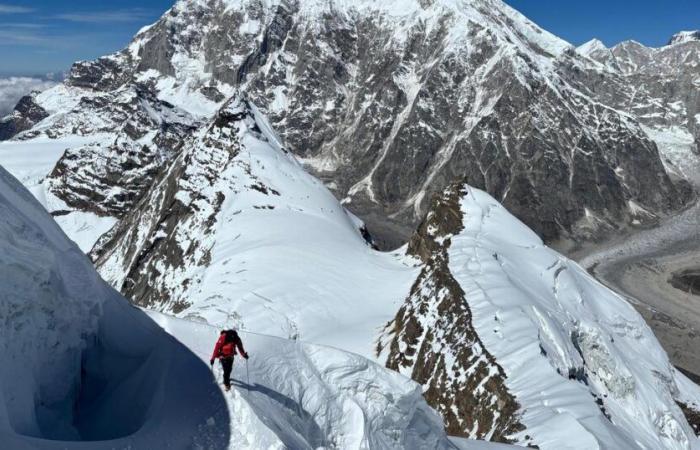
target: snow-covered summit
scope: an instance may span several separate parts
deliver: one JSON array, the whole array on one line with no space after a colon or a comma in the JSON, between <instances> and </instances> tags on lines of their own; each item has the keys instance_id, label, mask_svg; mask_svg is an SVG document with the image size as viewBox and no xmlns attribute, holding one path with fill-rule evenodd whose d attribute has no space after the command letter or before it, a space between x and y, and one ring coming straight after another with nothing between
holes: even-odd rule
<instances>
[{"instance_id":1,"label":"snow-covered summit","mask_svg":"<svg viewBox=\"0 0 700 450\"><path fill-rule=\"evenodd\" d=\"M694 41L700 41L700 30L696 30L694 31L682 31L673 35L669 41L668 45L672 45Z\"/></svg>"},{"instance_id":2,"label":"snow-covered summit","mask_svg":"<svg viewBox=\"0 0 700 450\"><path fill-rule=\"evenodd\" d=\"M582 54L587 56L594 52L608 50L608 47L600 40L595 38L577 47L577 51Z\"/></svg>"},{"instance_id":3,"label":"snow-covered summit","mask_svg":"<svg viewBox=\"0 0 700 450\"><path fill-rule=\"evenodd\" d=\"M599 76L600 66L576 52L571 45L542 29L500 0L460 0L324 1L180 0L154 24L141 30L124 50L95 60L76 63L64 85L27 101L26 114L0 126L0 135L24 140L64 138L70 130L90 140L87 145L65 144L70 150L55 172L44 173L54 208L66 229L92 228L98 235L106 227L93 224L84 214L97 214L102 221L118 220L150 188L156 164L166 165L178 152L183 136L210 119L237 88L242 88L272 123L288 150L297 155L373 230L383 248L396 247L406 240L425 212L429 197L458 176L468 175L474 184L491 192L546 239L579 239L642 219L626 206L630 200L659 216L680 205L685 197L666 177L653 145L624 109L597 98L599 84L619 81L613 74ZM615 170L620 166L661 182L652 193ZM126 189L117 182L122 166L130 179ZM525 174L555 170L555 177L529 177ZM581 173L588 179L574 187L567 180L576 180ZM606 183L605 195L589 179ZM619 148L637 148L635 155L615 151ZM518 207L534 199L530 208ZM547 157L532 158L542 150ZM95 239L84 239L86 247Z\"/></svg>"}]
</instances>

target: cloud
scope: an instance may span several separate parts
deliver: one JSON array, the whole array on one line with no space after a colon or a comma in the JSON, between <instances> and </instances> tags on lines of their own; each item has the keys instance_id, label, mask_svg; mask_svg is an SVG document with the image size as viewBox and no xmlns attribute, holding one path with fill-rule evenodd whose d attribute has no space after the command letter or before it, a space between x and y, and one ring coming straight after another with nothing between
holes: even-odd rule
<instances>
[{"instance_id":1,"label":"cloud","mask_svg":"<svg viewBox=\"0 0 700 450\"><path fill-rule=\"evenodd\" d=\"M51 43L51 41L48 37L29 31L31 29L23 29L20 27L15 29L0 28L0 46L7 45L43 45Z\"/></svg>"},{"instance_id":2,"label":"cloud","mask_svg":"<svg viewBox=\"0 0 700 450\"><path fill-rule=\"evenodd\" d=\"M151 11L141 8L107 11L84 12L76 13L67 13L56 15L57 19L74 22L95 24L121 22L129 22L142 21L151 18Z\"/></svg>"},{"instance_id":3,"label":"cloud","mask_svg":"<svg viewBox=\"0 0 700 450\"><path fill-rule=\"evenodd\" d=\"M46 26L42 24L32 23L10 22L0 22L0 29L7 29L11 28L20 29L42 29L46 27Z\"/></svg>"},{"instance_id":4,"label":"cloud","mask_svg":"<svg viewBox=\"0 0 700 450\"><path fill-rule=\"evenodd\" d=\"M3 117L11 112L20 98L34 90L44 90L58 83L54 81L29 77L11 77L9 78L0 78L0 117Z\"/></svg>"},{"instance_id":5,"label":"cloud","mask_svg":"<svg viewBox=\"0 0 700 450\"><path fill-rule=\"evenodd\" d=\"M35 9L21 6L0 3L0 14L14 14L29 13L35 11Z\"/></svg>"}]
</instances>

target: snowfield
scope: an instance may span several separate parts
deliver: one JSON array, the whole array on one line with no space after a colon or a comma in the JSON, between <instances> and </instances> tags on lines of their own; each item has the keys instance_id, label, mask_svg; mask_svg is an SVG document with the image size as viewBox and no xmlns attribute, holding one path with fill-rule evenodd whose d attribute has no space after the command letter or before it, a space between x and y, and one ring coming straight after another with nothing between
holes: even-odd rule
<instances>
[{"instance_id":1,"label":"snowfield","mask_svg":"<svg viewBox=\"0 0 700 450\"><path fill-rule=\"evenodd\" d=\"M364 358L343 351L258 335L242 335L251 355L250 376L243 377L243 366L239 360L234 374L236 391L225 395L214 381L206 363L219 329L154 313L143 314L101 280L81 250L67 238L43 208L18 181L0 167L0 357L0 441L3 449L109 449L120 448L226 449L457 449L446 437L440 418L424 402L419 385ZM168 336L158 324L178 338Z\"/></svg>"}]
</instances>

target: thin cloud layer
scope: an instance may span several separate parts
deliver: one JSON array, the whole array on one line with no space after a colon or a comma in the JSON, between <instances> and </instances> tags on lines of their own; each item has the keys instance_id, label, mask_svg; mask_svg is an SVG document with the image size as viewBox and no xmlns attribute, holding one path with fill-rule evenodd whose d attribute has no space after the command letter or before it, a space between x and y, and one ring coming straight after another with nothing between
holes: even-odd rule
<instances>
[{"instance_id":1,"label":"thin cloud layer","mask_svg":"<svg viewBox=\"0 0 700 450\"><path fill-rule=\"evenodd\" d=\"M44 90L57 84L55 81L46 80L38 78L26 77L11 77L9 78L0 78L0 117L3 117L11 112L20 98L34 90Z\"/></svg>"},{"instance_id":2,"label":"thin cloud layer","mask_svg":"<svg viewBox=\"0 0 700 450\"><path fill-rule=\"evenodd\" d=\"M3 3L0 3L0 14L16 14L29 13L35 11L35 9L16 5L12 5Z\"/></svg>"},{"instance_id":3,"label":"thin cloud layer","mask_svg":"<svg viewBox=\"0 0 700 450\"><path fill-rule=\"evenodd\" d=\"M96 24L103 23L128 22L141 21L150 17L150 11L140 8L134 8L133 9L106 11L83 12L59 14L55 17L58 19L75 22Z\"/></svg>"}]
</instances>

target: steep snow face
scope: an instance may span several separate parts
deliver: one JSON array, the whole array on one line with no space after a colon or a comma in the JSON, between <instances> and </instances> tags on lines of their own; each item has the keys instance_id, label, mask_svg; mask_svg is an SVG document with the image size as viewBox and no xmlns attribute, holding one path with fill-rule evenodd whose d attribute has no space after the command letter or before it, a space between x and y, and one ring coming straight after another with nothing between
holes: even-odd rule
<instances>
[{"instance_id":1,"label":"steep snow face","mask_svg":"<svg viewBox=\"0 0 700 450\"><path fill-rule=\"evenodd\" d=\"M590 442L604 448L690 448L697 445L695 435L675 401L678 397L680 375L673 367L645 322L627 302L597 282L576 264L542 245L541 240L485 193L470 189L462 201L461 210L464 217L464 231L453 238L450 250L450 269L465 290L465 294L474 312L475 327L506 372L509 386L524 408L522 420L533 434L546 430L543 443L547 441L546 433L557 428L554 423L573 418L579 422L578 442ZM562 401L554 406L543 399L546 393L555 391L562 395ZM696 396L700 392L694 386L691 393Z\"/></svg>"},{"instance_id":2,"label":"steep snow face","mask_svg":"<svg viewBox=\"0 0 700 450\"><path fill-rule=\"evenodd\" d=\"M366 221L386 248L401 244L424 214L430 195L465 174L476 185L489 191L545 238L585 238L621 224L647 220L627 207L630 201L659 216L681 205L687 196L676 190L666 175L653 144L629 116L627 103L599 103L594 88L600 83L599 64L576 53L570 45L543 30L499 0L301 1L181 0L156 23L140 31L125 50L93 61L76 63L65 85L28 101L27 111L0 125L0 136L10 137L29 127L55 123L50 116L64 117L78 133L90 133L91 121L96 102L112 103L132 91L149 92L158 123L180 123L161 110L187 111L189 123L209 120L236 87L245 89L283 138L285 145L328 183L338 197ZM162 128L137 119L142 125L136 141L117 136L114 144L71 149L51 181L51 190L69 205L68 211L99 212L117 218L150 186L152 162L164 164L183 134L171 130L172 139L153 138ZM588 89L571 83L582 71L590 76ZM634 183L632 175L660 180L653 191L647 183ZM125 169L130 182L124 190L114 172ZM121 108L113 113L118 130L125 114ZM50 135L60 134L58 123L45 130ZM99 166L96 172L74 168ZM97 194L89 197L81 188Z\"/></svg>"},{"instance_id":3,"label":"steep snow face","mask_svg":"<svg viewBox=\"0 0 700 450\"><path fill-rule=\"evenodd\" d=\"M92 449L124 448L187 447L205 435L215 446L228 441L227 412L223 398L212 384L208 368L184 347L171 338L100 279L87 258L64 234L42 207L20 183L0 167L0 341L0 440L4 448L23 449L61 449L66 447ZM193 408L193 399L206 398L207 402ZM206 426L208 419L217 421L218 425Z\"/></svg>"},{"instance_id":4,"label":"steep snow face","mask_svg":"<svg viewBox=\"0 0 700 450\"><path fill-rule=\"evenodd\" d=\"M606 47L604 43L597 39L593 39L576 48L578 53L601 63L609 69L612 70L620 70L617 64L615 57L610 49Z\"/></svg>"},{"instance_id":5,"label":"steep snow face","mask_svg":"<svg viewBox=\"0 0 700 450\"><path fill-rule=\"evenodd\" d=\"M185 317L203 319L213 324L232 324L244 329L334 345L371 356L377 329L396 312L396 301L408 291L414 272L394 256L374 251L362 237L361 223L344 209L320 181L309 175L281 145L264 118L243 97L235 96L219 112L212 122L184 145L182 152L157 182L148 197L97 245L93 255L103 277L140 305Z\"/></svg>"},{"instance_id":6,"label":"steep snow face","mask_svg":"<svg viewBox=\"0 0 700 450\"><path fill-rule=\"evenodd\" d=\"M448 440L439 417L423 400L420 387L409 379L358 356L335 349L249 333L240 333L246 350L251 356L248 363L237 359L234 364L233 381L234 390L226 399L231 418L231 440L229 448L238 450L279 449L309 449L326 448L355 450L366 449L446 450L456 448ZM153 319L204 360L209 360L212 345L218 337L218 328L150 312ZM216 376L220 378L221 374L217 364Z\"/></svg>"},{"instance_id":7,"label":"steep snow face","mask_svg":"<svg viewBox=\"0 0 700 450\"><path fill-rule=\"evenodd\" d=\"M456 435L500 441L510 441L515 433L523 429L518 417L520 406L504 384L505 375L498 363L485 348L472 323L472 315L461 287L450 273L448 266L449 236L460 231L462 227L461 216L455 213L460 197L460 188L448 190L445 195L435 200L430 211L409 244L407 253L423 261L423 267L405 303L399 310L395 319L386 326L385 333L378 346L379 355L386 358L386 366L404 373L424 385L425 397L444 416L448 432Z\"/></svg>"},{"instance_id":8,"label":"steep snow face","mask_svg":"<svg viewBox=\"0 0 700 450\"><path fill-rule=\"evenodd\" d=\"M426 227L416 250L434 261L447 247L447 269L429 271L422 285L432 284L438 293L448 289L452 279L458 285L465 304L462 310L445 308L443 296L424 291L423 306L417 307L416 293L410 296L385 337L394 340L384 353L389 362L397 358L409 362L403 367L414 370L425 360L431 361L432 372L421 374L428 380L438 376L450 381L441 385L456 397L464 388L477 382L503 385L518 404L517 419L524 429L509 436L516 441L553 449L562 448L563 442L576 442L576 448L697 448L698 442L680 406L688 397L697 409L700 390L674 369L649 328L631 305L596 281L578 265L543 245L541 240L486 193L466 186L457 186L436 203L437 221L462 223L455 231L443 226ZM476 335L482 356L467 364L459 355L461 343L474 341ZM495 370L479 369L488 361L494 361ZM434 309L443 313L435 318ZM494 413L501 409L491 406Z\"/></svg>"}]
</instances>

